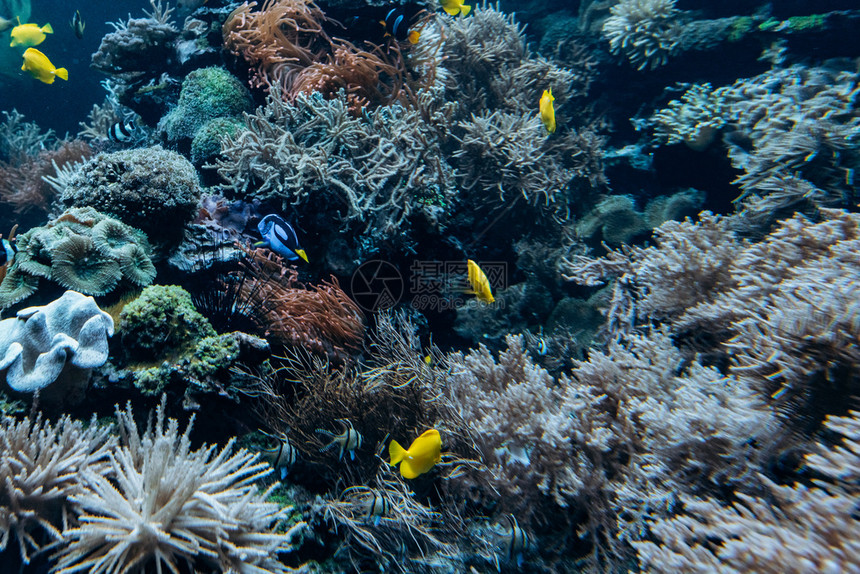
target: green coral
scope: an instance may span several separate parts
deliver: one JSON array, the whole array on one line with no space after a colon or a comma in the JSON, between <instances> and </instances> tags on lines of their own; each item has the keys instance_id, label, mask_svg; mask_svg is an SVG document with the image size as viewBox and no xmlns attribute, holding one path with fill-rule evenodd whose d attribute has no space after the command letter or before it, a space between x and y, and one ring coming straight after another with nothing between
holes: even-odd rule
<instances>
[{"instance_id":1,"label":"green coral","mask_svg":"<svg viewBox=\"0 0 860 574\"><path fill-rule=\"evenodd\" d=\"M827 22L827 14L812 14L804 16L794 16L782 21L778 20L774 18L770 18L759 24L758 29L763 32L781 32L794 33L821 30L826 28Z\"/></svg>"},{"instance_id":2,"label":"green coral","mask_svg":"<svg viewBox=\"0 0 860 574\"><path fill-rule=\"evenodd\" d=\"M727 38L729 42L735 42L739 41L752 31L754 24L753 18L748 16L736 17L731 25Z\"/></svg>"},{"instance_id":3,"label":"green coral","mask_svg":"<svg viewBox=\"0 0 860 574\"><path fill-rule=\"evenodd\" d=\"M24 299L37 290L41 283L47 281L88 295L101 296L120 288L141 287L148 285L155 277L156 271L150 257L151 249L145 234L90 207L70 209L44 226L33 228L17 237L18 253L0 287L0 308L6 308Z\"/></svg>"},{"instance_id":4,"label":"green coral","mask_svg":"<svg viewBox=\"0 0 860 574\"><path fill-rule=\"evenodd\" d=\"M213 119L207 123L197 132L192 141L191 146L191 159L194 164L201 165L205 161L219 154L221 150L221 142L222 138L227 136L232 137L236 136L240 130L244 128L244 123L238 119L234 118L221 117Z\"/></svg>"},{"instance_id":5,"label":"green coral","mask_svg":"<svg viewBox=\"0 0 860 574\"><path fill-rule=\"evenodd\" d=\"M199 341L207 337L215 336L216 332L206 318L195 309L189 293L180 287L157 285L145 288L139 297L125 306L120 315L120 330L126 352L134 359L141 361L177 358L196 346Z\"/></svg>"},{"instance_id":6,"label":"green coral","mask_svg":"<svg viewBox=\"0 0 860 574\"><path fill-rule=\"evenodd\" d=\"M239 117L244 112L252 112L253 102L248 91L236 78L223 68L217 67L209 67L195 70L188 74L183 82L178 104L162 120L161 127L170 143L193 138L211 119L222 117Z\"/></svg>"},{"instance_id":7,"label":"green coral","mask_svg":"<svg viewBox=\"0 0 860 574\"><path fill-rule=\"evenodd\" d=\"M186 360L184 365L186 372L195 378L202 379L212 376L225 365L234 363L239 358L240 348L238 341L229 334L208 337L199 342L191 358Z\"/></svg>"}]
</instances>

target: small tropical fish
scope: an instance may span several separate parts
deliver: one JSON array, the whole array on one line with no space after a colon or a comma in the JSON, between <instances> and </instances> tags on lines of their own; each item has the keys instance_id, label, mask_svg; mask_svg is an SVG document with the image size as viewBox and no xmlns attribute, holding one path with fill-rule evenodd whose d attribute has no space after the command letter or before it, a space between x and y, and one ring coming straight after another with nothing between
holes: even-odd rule
<instances>
[{"instance_id":1,"label":"small tropical fish","mask_svg":"<svg viewBox=\"0 0 860 574\"><path fill-rule=\"evenodd\" d=\"M427 472L441 461L441 439L439 431L431 428L415 439L408 449L404 449L397 441L392 440L389 446L390 463L392 466L400 464L400 471L403 478L411 479Z\"/></svg>"},{"instance_id":2,"label":"small tropical fish","mask_svg":"<svg viewBox=\"0 0 860 574\"><path fill-rule=\"evenodd\" d=\"M420 37L420 32L414 29L410 30L408 20L399 8L392 8L387 14L384 20L379 22L385 29L387 36L391 36L398 40L407 40L412 44L417 44Z\"/></svg>"},{"instance_id":3,"label":"small tropical fish","mask_svg":"<svg viewBox=\"0 0 860 574\"><path fill-rule=\"evenodd\" d=\"M363 438L359 432L355 430L351 422L345 419L338 419L344 426L344 430L341 434L337 435L330 431L322 429L316 429L316 432L330 437L332 440L319 451L324 452L336 446L339 446L339 453L338 460L342 459L344 452L349 452L352 461L355 457L355 450L362 446Z\"/></svg>"},{"instance_id":4,"label":"small tropical fish","mask_svg":"<svg viewBox=\"0 0 860 574\"><path fill-rule=\"evenodd\" d=\"M30 47L38 45L44 41L47 34L53 33L52 26L48 23L41 27L34 23L19 24L12 29L11 36L12 40L10 44L11 47L23 46L24 47Z\"/></svg>"},{"instance_id":5,"label":"small tropical fish","mask_svg":"<svg viewBox=\"0 0 860 574\"><path fill-rule=\"evenodd\" d=\"M119 121L111 125L108 129L107 135L110 140L115 142L122 143L132 139L137 129L137 127L132 119L128 121Z\"/></svg>"},{"instance_id":6,"label":"small tropical fish","mask_svg":"<svg viewBox=\"0 0 860 574\"><path fill-rule=\"evenodd\" d=\"M293 227L278 215L272 214L264 216L258 225L258 229L264 240L255 244L255 246L264 246L268 248L289 260L294 261L300 258L306 262L309 262L305 252L300 246L296 233Z\"/></svg>"},{"instance_id":7,"label":"small tropical fish","mask_svg":"<svg viewBox=\"0 0 860 574\"><path fill-rule=\"evenodd\" d=\"M472 6L465 5L463 0L440 0L441 6L445 12L452 16L456 16L458 13L465 17L470 11Z\"/></svg>"},{"instance_id":8,"label":"small tropical fish","mask_svg":"<svg viewBox=\"0 0 860 574\"><path fill-rule=\"evenodd\" d=\"M36 49L31 47L26 50L23 55L23 62L21 70L27 71L36 79L47 84L52 84L57 76L64 80L68 80L68 71L64 68L56 68L50 61L45 54Z\"/></svg>"},{"instance_id":9,"label":"small tropical fish","mask_svg":"<svg viewBox=\"0 0 860 574\"><path fill-rule=\"evenodd\" d=\"M15 27L15 21L0 17L0 33L4 32L9 29Z\"/></svg>"},{"instance_id":10,"label":"small tropical fish","mask_svg":"<svg viewBox=\"0 0 860 574\"><path fill-rule=\"evenodd\" d=\"M485 303L493 303L494 301L489 282L484 272L473 260L469 259L467 262L468 280L471 287L471 293L475 294L478 300Z\"/></svg>"},{"instance_id":11,"label":"small tropical fish","mask_svg":"<svg viewBox=\"0 0 860 574\"><path fill-rule=\"evenodd\" d=\"M83 39L85 24L80 14L79 10L76 10L70 23L69 23L75 35L79 39Z\"/></svg>"},{"instance_id":12,"label":"small tropical fish","mask_svg":"<svg viewBox=\"0 0 860 574\"><path fill-rule=\"evenodd\" d=\"M507 517L510 524L510 531L505 535L502 543L503 557L506 563L516 561L517 567L521 569L524 559L524 555L532 549L532 542L527 534L518 524L517 520L512 514Z\"/></svg>"},{"instance_id":13,"label":"small tropical fish","mask_svg":"<svg viewBox=\"0 0 860 574\"><path fill-rule=\"evenodd\" d=\"M551 134L556 131L556 123L553 103L555 99L551 92L551 88L548 90L544 90L542 97L540 98L539 105L540 118L548 132Z\"/></svg>"},{"instance_id":14,"label":"small tropical fish","mask_svg":"<svg viewBox=\"0 0 860 574\"><path fill-rule=\"evenodd\" d=\"M295 463L298 457L298 452L285 435L273 437L278 441L278 445L270 449L265 449L262 451L264 455L270 462L275 469L279 471L281 480L285 478L289 470Z\"/></svg>"},{"instance_id":15,"label":"small tropical fish","mask_svg":"<svg viewBox=\"0 0 860 574\"><path fill-rule=\"evenodd\" d=\"M364 503L365 519L369 521L373 521L374 526L378 525L382 517L388 514L391 508L391 502L385 495L375 490L371 490L367 498Z\"/></svg>"},{"instance_id":16,"label":"small tropical fish","mask_svg":"<svg viewBox=\"0 0 860 574\"><path fill-rule=\"evenodd\" d=\"M15 234L18 226L16 224L11 231L8 239L4 238L0 233L0 243L2 243L2 251L0 251L0 281L2 281L6 274L7 266L11 264L14 260L17 252L17 247L15 239Z\"/></svg>"}]
</instances>

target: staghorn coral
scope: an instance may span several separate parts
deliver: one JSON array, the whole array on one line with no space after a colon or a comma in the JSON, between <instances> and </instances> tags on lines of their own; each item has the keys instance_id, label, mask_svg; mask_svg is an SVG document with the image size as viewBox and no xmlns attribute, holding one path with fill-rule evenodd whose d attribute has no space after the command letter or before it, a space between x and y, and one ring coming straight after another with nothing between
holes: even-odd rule
<instances>
[{"instance_id":1,"label":"staghorn coral","mask_svg":"<svg viewBox=\"0 0 860 574\"><path fill-rule=\"evenodd\" d=\"M843 436L843 443L831 451L823 445L806 457L806 465L823 476L812 485L781 486L760 476L768 490L768 498L739 495L738 500L728 507L715 500L685 497L683 514L653 523L651 529L656 540L635 543L642 569L647 572L723 572L729 574L744 572L779 573L832 572L854 572L860 569L856 546L860 533L860 522L855 514L860 474L860 413L853 411L849 417L829 417L825 424L828 429Z\"/></svg>"},{"instance_id":2,"label":"staghorn coral","mask_svg":"<svg viewBox=\"0 0 860 574\"><path fill-rule=\"evenodd\" d=\"M181 237L182 226L193 218L201 192L198 176L192 164L178 153L166 150L158 146L108 153L100 153L85 163L71 178L61 197L61 201L69 207L91 207L113 216L127 224L137 227L162 243L170 243Z\"/></svg>"},{"instance_id":3,"label":"staghorn coral","mask_svg":"<svg viewBox=\"0 0 860 574\"><path fill-rule=\"evenodd\" d=\"M622 0L611 8L611 14L604 22L602 28L603 36L608 40L612 53L624 55L640 71L646 68L654 69L665 64L679 49L679 38L680 26L678 20L680 13L675 6L675 0Z\"/></svg>"},{"instance_id":4,"label":"staghorn coral","mask_svg":"<svg viewBox=\"0 0 860 574\"><path fill-rule=\"evenodd\" d=\"M223 187L243 196L251 195L255 198L280 200L284 206L296 204L308 210L312 201L316 213L322 205L329 204L325 212L345 225L359 225L373 237L386 238L403 233L403 225L411 214L422 207L421 198L439 195L446 199L453 193L451 170L440 158L439 145L431 128L421 121L419 113L396 104L355 117L350 113L345 96L326 101L318 94L297 96L295 104L286 104L274 92L255 115L246 115L246 129L224 141L221 156L217 161L219 173L227 183Z\"/></svg>"},{"instance_id":5,"label":"staghorn coral","mask_svg":"<svg viewBox=\"0 0 860 574\"><path fill-rule=\"evenodd\" d=\"M63 573L83 571L107 574L169 570L176 573L181 566L209 571L225 571L270 574L294 571L278 561L277 554L289 551L292 538L304 527L301 522L286 533L273 532L272 526L284 513L276 504L264 501L274 486L261 492L254 483L272 471L254 455L242 449L234 452L232 441L220 449L206 445L192 451L189 435L193 420L181 435L177 420L165 420L165 406L163 401L146 430L141 433L134 420L130 403L124 411L116 410L122 441L109 455L107 473L83 468L79 475L80 490L70 497L76 506L77 526L66 528L62 534L65 544L57 554L56 572Z\"/></svg>"},{"instance_id":6,"label":"staghorn coral","mask_svg":"<svg viewBox=\"0 0 860 574\"><path fill-rule=\"evenodd\" d=\"M94 418L88 426L65 415L55 423L45 422L40 414L33 418L26 416L18 421L8 416L0 418L0 493L0 550L5 550L11 539L17 542L22 561L28 564L32 552L37 553L62 540L63 519L71 509L71 496L80 493L79 473L86 471L101 473L106 471L108 454L115 441L109 437L109 427L99 427Z\"/></svg>"}]
</instances>

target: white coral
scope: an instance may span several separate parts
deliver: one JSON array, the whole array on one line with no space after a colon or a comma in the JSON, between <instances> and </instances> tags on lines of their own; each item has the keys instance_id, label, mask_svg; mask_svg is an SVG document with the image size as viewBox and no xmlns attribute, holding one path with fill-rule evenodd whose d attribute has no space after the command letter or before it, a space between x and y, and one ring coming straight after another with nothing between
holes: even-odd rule
<instances>
[{"instance_id":1,"label":"white coral","mask_svg":"<svg viewBox=\"0 0 860 574\"><path fill-rule=\"evenodd\" d=\"M129 405L124 412L117 411L125 444L110 454L110 473L87 471L81 473L82 492L72 498L80 507L79 526L62 532L68 546L60 552L57 573L87 572L108 574L167 570L176 573L182 563L198 568L249 574L281 573L291 571L277 560L276 553L287 551L293 531L284 535L270 530L281 514L276 504L264 501L270 491L260 493L254 483L272 470L243 448L233 454L232 442L216 453L214 445L192 450L189 438L191 423L181 435L176 420L165 421L163 402L157 411L155 424L140 436Z\"/></svg>"},{"instance_id":2,"label":"white coral","mask_svg":"<svg viewBox=\"0 0 860 574\"><path fill-rule=\"evenodd\" d=\"M676 19L679 13L675 6L675 0L623 0L612 8L610 17L603 23L603 33L609 42L611 51L616 54L623 53L639 71L647 67L653 69L666 64L670 56L679 50L679 33Z\"/></svg>"}]
</instances>

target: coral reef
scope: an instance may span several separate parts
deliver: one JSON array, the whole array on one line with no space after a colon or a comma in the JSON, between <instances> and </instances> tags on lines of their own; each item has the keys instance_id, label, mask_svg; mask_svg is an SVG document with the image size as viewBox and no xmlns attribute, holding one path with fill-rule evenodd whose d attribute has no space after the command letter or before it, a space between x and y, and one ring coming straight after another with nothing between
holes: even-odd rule
<instances>
[{"instance_id":1,"label":"coral reef","mask_svg":"<svg viewBox=\"0 0 860 574\"><path fill-rule=\"evenodd\" d=\"M173 44L180 32L171 21L172 8L163 6L160 0L149 0L153 12L146 12L146 18L130 18L124 22L110 23L115 30L103 37L97 52L93 54L91 65L94 69L128 80L138 80L159 77L166 62L170 60L174 52Z\"/></svg>"},{"instance_id":2,"label":"coral reef","mask_svg":"<svg viewBox=\"0 0 860 574\"><path fill-rule=\"evenodd\" d=\"M604 21L602 31L609 43L611 51L616 54L624 54L639 71L648 68L653 69L666 64L668 60L678 49L680 27L678 21L679 11L675 6L675 0L622 0L611 8L611 16Z\"/></svg>"},{"instance_id":3,"label":"coral reef","mask_svg":"<svg viewBox=\"0 0 860 574\"><path fill-rule=\"evenodd\" d=\"M215 67L196 69L183 79L179 100L176 106L161 119L160 128L164 133L168 142L175 144L194 140L199 131L206 128L215 118L240 118L242 114L253 110L253 103L247 89L233 76L223 68Z\"/></svg>"},{"instance_id":4,"label":"coral reef","mask_svg":"<svg viewBox=\"0 0 860 574\"><path fill-rule=\"evenodd\" d=\"M86 387L92 369L103 365L108 357L108 339L114 332L113 319L97 306L93 298L68 290L63 296L43 307L32 307L19 311L16 317L0 321L0 348L5 351L0 363L0 373L9 389L18 393L31 393L39 391L44 400L74 404L82 399L82 387ZM50 386L50 393L43 391Z\"/></svg>"},{"instance_id":5,"label":"coral reef","mask_svg":"<svg viewBox=\"0 0 860 574\"><path fill-rule=\"evenodd\" d=\"M219 172L226 182L224 188L244 197L278 200L286 207L313 203L315 214L325 204L328 216L380 238L388 238L402 234L407 217L422 207L421 198L436 196L447 198L454 192L450 168L439 160L439 148L431 129L421 121L419 113L396 104L355 117L350 114L344 97L325 101L319 94L311 96L298 95L294 104L286 104L275 94L270 94L267 105L246 118L246 129L224 141L221 158L217 160Z\"/></svg>"},{"instance_id":6,"label":"coral reef","mask_svg":"<svg viewBox=\"0 0 860 574\"><path fill-rule=\"evenodd\" d=\"M805 457L808 467L822 476L811 486L799 483L784 487L760 476L768 490L767 497L738 496L739 500L729 507L711 499L685 498L683 512L671 518L655 522L651 527L657 542L644 541L635 544L643 570L650 572L698 571L783 573L818 572L851 572L860 568L860 562L853 548L860 533L860 523L854 511L860 475L860 413L852 411L848 417L829 417L824 426L843 437L842 444L833 449L823 445Z\"/></svg>"},{"instance_id":7,"label":"coral reef","mask_svg":"<svg viewBox=\"0 0 860 574\"><path fill-rule=\"evenodd\" d=\"M206 298L204 302L216 307L226 307L239 317L223 317L221 321L228 322L238 319L256 328L255 333L266 338L275 349L301 348L308 352L317 353L335 362L341 362L358 350L364 335L364 314L336 282L307 287L298 282L298 274L295 267L287 267L282 258L264 249L248 250L246 259L241 262L243 270L222 278L222 294L228 300Z\"/></svg>"},{"instance_id":8,"label":"coral reef","mask_svg":"<svg viewBox=\"0 0 860 574\"><path fill-rule=\"evenodd\" d=\"M147 233L152 241L158 245L177 241L181 236L183 226L193 218L201 192L198 175L192 164L178 153L155 146L109 153L100 153L85 163L71 178L68 185L61 195L61 201L68 206L95 208Z\"/></svg>"},{"instance_id":9,"label":"coral reef","mask_svg":"<svg viewBox=\"0 0 860 574\"><path fill-rule=\"evenodd\" d=\"M90 208L69 208L63 214L42 227L33 228L17 237L18 252L0 286L0 308L6 308L27 298L48 281L85 294L98 296L133 286L141 287L151 283L157 272L150 258L150 247L145 235L140 231Z\"/></svg>"},{"instance_id":10,"label":"coral reef","mask_svg":"<svg viewBox=\"0 0 860 574\"><path fill-rule=\"evenodd\" d=\"M55 423L46 422L40 414L34 418L27 416L18 421L4 415L0 420L0 483L4 484L0 492L0 550L5 550L10 540L17 542L23 563L28 563L33 553L39 553L62 541L64 520L70 513L73 505L71 497L82 492L78 473L89 471L102 474L107 471L109 451L114 447L114 439L110 437L110 428L97 426L95 418L87 425L64 415Z\"/></svg>"},{"instance_id":11,"label":"coral reef","mask_svg":"<svg viewBox=\"0 0 860 574\"><path fill-rule=\"evenodd\" d=\"M243 448L234 452L232 441L221 449L206 445L194 450L189 437L191 422L181 434L177 420L166 420L163 402L157 410L154 422L142 434L135 423L130 403L123 412L116 408L123 443L111 451L106 471L83 468L78 475L79 490L69 498L75 505L77 526L65 529L62 534L65 544L58 553L57 569L69 572L85 569L92 572L117 573L135 568L178 571L180 566L212 571L256 572L262 574L278 574L292 571L278 560L277 555L291 550L291 539L301 531L303 524L299 523L286 533L275 533L271 527L285 513L266 499L271 490L259 491L255 483L272 470Z\"/></svg>"}]
</instances>

